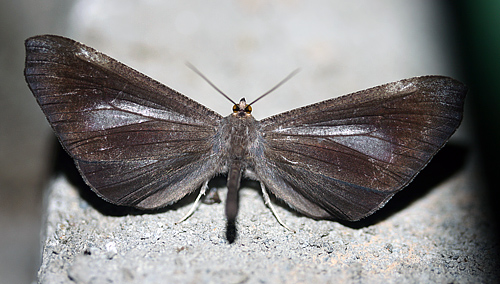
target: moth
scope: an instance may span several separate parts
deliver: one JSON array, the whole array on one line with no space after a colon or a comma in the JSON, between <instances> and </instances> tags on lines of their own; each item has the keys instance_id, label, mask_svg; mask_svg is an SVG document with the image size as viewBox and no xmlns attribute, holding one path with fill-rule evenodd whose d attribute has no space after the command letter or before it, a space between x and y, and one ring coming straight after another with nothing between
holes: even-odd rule
<instances>
[{"instance_id":1,"label":"moth","mask_svg":"<svg viewBox=\"0 0 500 284\"><path fill-rule=\"evenodd\" d=\"M28 85L62 145L73 159L84 180L95 193L110 203L146 209L164 207L199 189L203 195L210 179L217 175L227 174L226 215L229 223L234 222L238 211L238 191L242 177L259 180L265 200L270 205L268 191L297 211L312 218L356 221L373 213L380 208L396 193L410 183L444 145L461 123L467 87L459 81L444 76L421 76L397 81L289 111L258 121L251 114L251 106L243 99L234 104L231 115L224 117L172 89L85 45L60 36L44 35L26 39L26 62L24 74Z\"/></svg>"}]
</instances>

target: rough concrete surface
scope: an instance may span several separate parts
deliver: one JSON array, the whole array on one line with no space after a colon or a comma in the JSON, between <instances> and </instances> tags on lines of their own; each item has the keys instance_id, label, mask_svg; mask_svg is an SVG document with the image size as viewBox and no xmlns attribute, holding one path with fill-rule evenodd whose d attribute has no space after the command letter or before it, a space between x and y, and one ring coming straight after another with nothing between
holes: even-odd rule
<instances>
[{"instance_id":1,"label":"rough concrete surface","mask_svg":"<svg viewBox=\"0 0 500 284\"><path fill-rule=\"evenodd\" d=\"M495 251L499 248L488 233L492 229L475 188L477 181L469 171L463 170L400 210L390 209L381 220L365 223L360 228L329 221L317 221L297 215L283 207L276 209L286 224L297 231L293 233L279 225L263 202L257 189L242 188L240 198L241 209L237 224L238 237L233 245L226 242L223 204L208 205L202 204L192 217L180 224L173 224L190 209L190 203L161 213L136 215L110 216L101 213L87 203L65 178L59 177L50 185L46 234L39 283L426 283L494 283L498 272ZM396 196L392 202L400 202Z\"/></svg>"},{"instance_id":2,"label":"rough concrete surface","mask_svg":"<svg viewBox=\"0 0 500 284\"><path fill-rule=\"evenodd\" d=\"M38 274L40 283L396 283L493 283L498 275L497 243L491 234L493 230L485 204L485 195L476 166L473 142L465 120L464 125L445 148L408 188L394 197L383 210L357 224L314 220L296 214L285 206L277 206L278 213L295 234L281 227L263 202L256 182L245 183L240 192L240 211L237 222L238 236L233 245L226 242L223 204L201 205L191 218L178 225L173 224L190 209L194 196L160 212L138 212L112 206L96 199L90 190L71 174L74 169L70 164L49 183L46 199L42 263ZM76 1L69 18L67 35L96 48L151 76L224 115L230 112L231 105L184 65L186 60L194 64L231 97L236 100L243 96L251 100L267 90L298 66L302 68L301 73L254 106L254 115L259 119L296 107L406 77L429 74L441 74L461 78L452 51L446 44L448 34L445 14L434 1L388 1L376 1L256 1ZM225 182L215 182L224 201Z\"/></svg>"}]
</instances>

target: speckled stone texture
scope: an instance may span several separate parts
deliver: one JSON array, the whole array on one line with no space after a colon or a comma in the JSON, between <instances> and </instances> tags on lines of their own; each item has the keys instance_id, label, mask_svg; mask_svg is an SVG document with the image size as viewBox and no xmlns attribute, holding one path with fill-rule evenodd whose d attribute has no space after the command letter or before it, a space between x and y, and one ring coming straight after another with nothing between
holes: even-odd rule
<instances>
[{"instance_id":1,"label":"speckled stone texture","mask_svg":"<svg viewBox=\"0 0 500 284\"><path fill-rule=\"evenodd\" d=\"M41 283L161 283L166 279L170 283L307 283L353 283L493 283L498 266L494 252L498 247L488 232L492 229L478 196L477 181L471 171L463 170L415 200L396 197L391 201L407 205L401 210L394 205L380 211L380 216L358 226L328 221L317 221L299 216L281 206L277 209L284 222L297 231L293 233L281 227L263 203L257 188L247 187L241 190L241 209L237 225L239 234L235 243L229 245L225 239L224 204L208 205L202 204L191 218L178 225L173 224L191 207L188 203L168 211L154 214L112 216L101 213L82 199L80 194L61 176L50 185L46 238L44 242L43 261L39 275Z\"/></svg>"}]
</instances>

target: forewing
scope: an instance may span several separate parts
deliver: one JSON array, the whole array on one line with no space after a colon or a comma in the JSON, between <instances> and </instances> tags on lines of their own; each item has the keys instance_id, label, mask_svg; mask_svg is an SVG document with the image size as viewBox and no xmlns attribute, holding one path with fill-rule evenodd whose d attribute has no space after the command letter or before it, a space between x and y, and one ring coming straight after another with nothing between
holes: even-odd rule
<instances>
[{"instance_id":1,"label":"forewing","mask_svg":"<svg viewBox=\"0 0 500 284\"><path fill-rule=\"evenodd\" d=\"M176 201L197 188L216 173L217 153L213 153L213 139L221 116L158 82L85 45L63 37L46 35L31 38L26 41L26 59L25 76L30 88L63 146L72 157L88 185L98 194L112 203L147 208L156 208Z\"/></svg>"},{"instance_id":2,"label":"forewing","mask_svg":"<svg viewBox=\"0 0 500 284\"><path fill-rule=\"evenodd\" d=\"M450 78L438 76L424 76L398 81L290 111L262 120L261 124L263 136L263 158L257 164L255 171L271 192L297 210L312 217L344 219L354 221L369 215L381 207L397 192L406 186L453 134L461 122L465 97L467 90L465 85Z\"/></svg>"}]
</instances>

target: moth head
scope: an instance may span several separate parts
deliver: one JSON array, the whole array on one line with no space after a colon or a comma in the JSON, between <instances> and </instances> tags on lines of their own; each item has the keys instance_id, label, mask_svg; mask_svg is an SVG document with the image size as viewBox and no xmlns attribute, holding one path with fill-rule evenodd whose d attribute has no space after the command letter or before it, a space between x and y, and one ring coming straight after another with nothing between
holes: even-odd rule
<instances>
[{"instance_id":1,"label":"moth head","mask_svg":"<svg viewBox=\"0 0 500 284\"><path fill-rule=\"evenodd\" d=\"M238 104L234 104L233 107L233 115L237 115L242 117L244 116L251 115L252 107L249 105L247 105L245 98L242 98Z\"/></svg>"}]
</instances>

